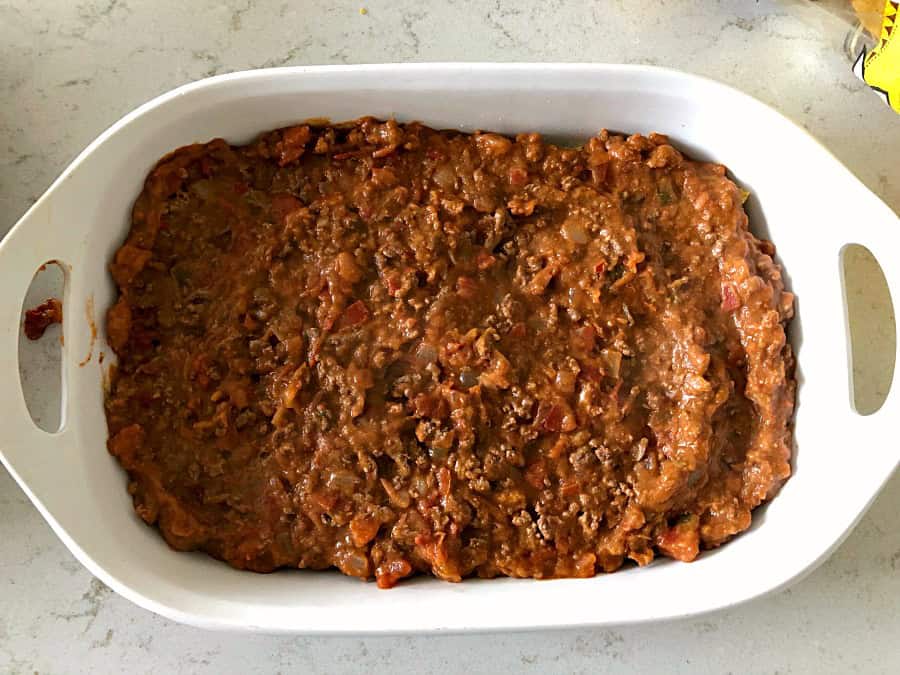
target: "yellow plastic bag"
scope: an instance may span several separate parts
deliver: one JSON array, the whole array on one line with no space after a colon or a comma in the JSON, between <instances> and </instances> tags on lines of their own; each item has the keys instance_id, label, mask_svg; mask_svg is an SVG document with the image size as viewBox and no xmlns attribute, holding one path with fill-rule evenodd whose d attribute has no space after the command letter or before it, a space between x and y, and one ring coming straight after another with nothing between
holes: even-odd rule
<instances>
[{"instance_id":1,"label":"yellow plastic bag","mask_svg":"<svg viewBox=\"0 0 900 675\"><path fill-rule=\"evenodd\" d=\"M837 19L847 30L843 49L853 66L853 72L879 94L896 112L900 113L900 37L896 37L900 30L900 0L785 0L795 8L804 19L824 27L832 26Z\"/></svg>"},{"instance_id":2,"label":"yellow plastic bag","mask_svg":"<svg viewBox=\"0 0 900 675\"><path fill-rule=\"evenodd\" d=\"M853 5L856 10L858 5L861 12L860 23L864 30L870 31L874 39L874 45L870 50L863 46L854 64L854 71L874 90L884 96L887 102L896 112L900 113L900 38L895 37L900 28L900 3L892 0L884 0L880 31L875 33L876 24L872 18L872 0L854 0Z\"/></svg>"}]
</instances>

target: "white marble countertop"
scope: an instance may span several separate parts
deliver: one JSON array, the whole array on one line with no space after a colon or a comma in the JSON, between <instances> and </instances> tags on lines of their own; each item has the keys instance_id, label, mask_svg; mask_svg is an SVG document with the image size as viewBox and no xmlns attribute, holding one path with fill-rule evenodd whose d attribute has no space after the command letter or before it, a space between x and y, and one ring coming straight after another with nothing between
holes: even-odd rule
<instances>
[{"instance_id":1,"label":"white marble countertop","mask_svg":"<svg viewBox=\"0 0 900 675\"><path fill-rule=\"evenodd\" d=\"M705 74L738 87L775 106L810 130L895 210L900 210L900 181L895 168L900 152L900 119L853 77L839 52L841 31L823 30L792 15L786 3L738 0L566 2L559 0L353 0L154 1L126 0L0 0L0 234L4 233L65 166L98 133L136 105L176 85L210 75L259 66L303 64L438 60L627 62L664 65ZM0 673L186 672L198 673L313 672L554 672L789 673L900 672L900 526L900 476L895 475L852 535L829 561L794 588L734 609L691 620L621 628L502 635L353 639L225 635L178 625L136 607L105 588L73 559L6 473L0 469Z\"/></svg>"}]
</instances>

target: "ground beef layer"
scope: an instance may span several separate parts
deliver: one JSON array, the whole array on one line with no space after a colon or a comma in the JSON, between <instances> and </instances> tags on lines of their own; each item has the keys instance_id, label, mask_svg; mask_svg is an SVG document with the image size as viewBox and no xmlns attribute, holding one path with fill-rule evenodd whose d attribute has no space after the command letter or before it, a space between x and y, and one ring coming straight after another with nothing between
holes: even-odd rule
<instances>
[{"instance_id":1,"label":"ground beef layer","mask_svg":"<svg viewBox=\"0 0 900 675\"><path fill-rule=\"evenodd\" d=\"M176 550L202 550L241 569L331 568L387 586L418 572L457 582L466 576L581 577L617 570L628 558L643 566L659 554L687 561L749 527L753 508L771 498L790 473L793 361L784 330L793 308L771 245L749 233L742 194L720 165L688 160L661 135L625 137L603 132L578 149L552 146L533 133L511 138L365 119L341 125L307 124L269 132L239 148L220 140L179 149L157 163L134 207L132 228L110 267L120 295L107 314L107 339L119 358L106 400L110 451L128 472L135 509Z\"/></svg>"}]
</instances>

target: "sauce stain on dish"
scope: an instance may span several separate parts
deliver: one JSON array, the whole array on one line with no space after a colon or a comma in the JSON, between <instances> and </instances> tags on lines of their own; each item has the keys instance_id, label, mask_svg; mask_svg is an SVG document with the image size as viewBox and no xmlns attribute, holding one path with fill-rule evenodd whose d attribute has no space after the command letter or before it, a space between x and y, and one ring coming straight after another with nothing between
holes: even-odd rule
<instances>
[{"instance_id":1,"label":"sauce stain on dish","mask_svg":"<svg viewBox=\"0 0 900 675\"><path fill-rule=\"evenodd\" d=\"M93 294L88 296L85 307L85 311L90 331L89 351L86 357L78 363L78 367L84 367L92 359L94 347L97 337L97 329L94 316L94 299Z\"/></svg>"}]
</instances>

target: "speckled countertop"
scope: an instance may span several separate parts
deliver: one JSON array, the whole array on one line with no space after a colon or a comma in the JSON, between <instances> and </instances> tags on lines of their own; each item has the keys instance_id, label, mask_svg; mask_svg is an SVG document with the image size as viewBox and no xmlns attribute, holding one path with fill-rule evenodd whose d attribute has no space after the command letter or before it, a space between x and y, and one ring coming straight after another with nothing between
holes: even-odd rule
<instances>
[{"instance_id":1,"label":"speckled countertop","mask_svg":"<svg viewBox=\"0 0 900 675\"><path fill-rule=\"evenodd\" d=\"M810 130L895 210L900 210L900 183L896 170L900 149L900 120L854 77L838 52L842 31L796 18L782 2L739 0L564 2L557 0L399 0L231 1L131 0L0 0L0 234L7 230L62 169L97 134L136 105L176 85L218 73L272 65L438 60L627 62L665 65L705 74L738 87L775 106ZM186 673L343 672L549 672L792 673L900 672L900 526L900 476L894 477L849 539L827 563L791 590L699 619L625 628L502 635L356 639L250 636L209 633L176 624L140 609L106 589L72 558L4 470L0 469L0 673L182 672Z\"/></svg>"}]
</instances>

